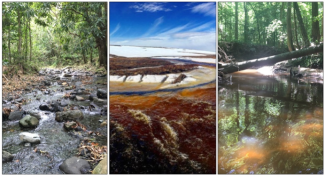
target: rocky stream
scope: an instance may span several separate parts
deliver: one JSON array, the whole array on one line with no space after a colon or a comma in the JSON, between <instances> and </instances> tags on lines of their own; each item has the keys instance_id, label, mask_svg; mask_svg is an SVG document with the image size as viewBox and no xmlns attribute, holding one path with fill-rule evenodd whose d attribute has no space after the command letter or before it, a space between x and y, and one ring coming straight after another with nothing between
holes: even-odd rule
<instances>
[{"instance_id":1,"label":"rocky stream","mask_svg":"<svg viewBox=\"0 0 325 177\"><path fill-rule=\"evenodd\" d=\"M39 76L43 76L43 80L38 83L29 82L25 88L21 90L16 90L8 94L3 94L2 110L2 146L3 144L2 170L3 174L76 174L107 173L107 82L107 76L102 74L79 70L75 70L70 67L62 69L44 69L39 72Z\"/></svg>"}]
</instances>

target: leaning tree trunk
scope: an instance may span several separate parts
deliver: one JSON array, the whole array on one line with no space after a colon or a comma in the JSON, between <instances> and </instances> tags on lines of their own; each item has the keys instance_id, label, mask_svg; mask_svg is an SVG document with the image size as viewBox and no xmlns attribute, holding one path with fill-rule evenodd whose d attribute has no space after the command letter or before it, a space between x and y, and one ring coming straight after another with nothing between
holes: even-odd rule
<instances>
[{"instance_id":1,"label":"leaning tree trunk","mask_svg":"<svg viewBox=\"0 0 325 177\"><path fill-rule=\"evenodd\" d=\"M316 53L323 52L323 43L319 44L321 45L314 46L291 52L289 52L273 56L256 59L251 60L237 63L235 64L218 64L218 66L223 68L222 71L224 74L235 72L241 70L247 69L252 67L255 66L261 67L262 66L269 66L274 64L278 62L294 58L296 58Z\"/></svg>"}]
</instances>

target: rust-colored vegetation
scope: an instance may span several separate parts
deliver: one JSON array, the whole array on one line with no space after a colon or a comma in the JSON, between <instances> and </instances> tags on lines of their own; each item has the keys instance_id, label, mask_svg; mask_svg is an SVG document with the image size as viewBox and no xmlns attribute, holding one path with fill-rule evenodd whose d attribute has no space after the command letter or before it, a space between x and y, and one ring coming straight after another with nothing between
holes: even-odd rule
<instances>
[{"instance_id":1,"label":"rust-colored vegetation","mask_svg":"<svg viewBox=\"0 0 325 177\"><path fill-rule=\"evenodd\" d=\"M139 141L145 143L146 150L151 152L147 154L142 152L143 157L153 152L153 156L161 160L168 160L167 164L174 165L178 167L183 166L182 172L197 173L215 173L216 169L216 118L215 87L213 88L204 88L168 94L163 96L159 95L135 96L126 96L118 95L110 96L110 118L111 130L118 131L127 139L131 140L135 138ZM132 152L139 147L130 144L127 145L123 152L118 152L131 161L133 157ZM116 138L116 132L111 135L111 140ZM110 147L116 147L111 142ZM117 168L116 164L110 164Z\"/></svg>"},{"instance_id":2,"label":"rust-colored vegetation","mask_svg":"<svg viewBox=\"0 0 325 177\"><path fill-rule=\"evenodd\" d=\"M197 65L195 64L176 65L164 60L159 59L141 58L130 58L113 56L115 57L111 58L110 59L110 74L113 75L135 75L142 74L140 75L153 74L161 74L178 73L191 70L197 67Z\"/></svg>"}]
</instances>

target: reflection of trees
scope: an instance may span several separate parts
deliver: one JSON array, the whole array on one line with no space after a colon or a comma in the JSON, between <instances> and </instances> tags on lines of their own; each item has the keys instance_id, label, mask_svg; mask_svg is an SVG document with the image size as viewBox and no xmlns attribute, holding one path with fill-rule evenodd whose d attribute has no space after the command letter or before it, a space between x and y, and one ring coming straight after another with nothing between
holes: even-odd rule
<instances>
[{"instance_id":1,"label":"reflection of trees","mask_svg":"<svg viewBox=\"0 0 325 177\"><path fill-rule=\"evenodd\" d=\"M219 103L223 101L225 104L218 109L218 126L219 148L218 167L219 173L294 173L316 173L323 168L323 116L322 112L323 100L323 85L299 85L293 81L282 79L282 82L277 82L270 80L267 82L255 82L255 84L239 81L234 76L233 81L239 84L229 86L225 89L219 90Z\"/></svg>"}]
</instances>

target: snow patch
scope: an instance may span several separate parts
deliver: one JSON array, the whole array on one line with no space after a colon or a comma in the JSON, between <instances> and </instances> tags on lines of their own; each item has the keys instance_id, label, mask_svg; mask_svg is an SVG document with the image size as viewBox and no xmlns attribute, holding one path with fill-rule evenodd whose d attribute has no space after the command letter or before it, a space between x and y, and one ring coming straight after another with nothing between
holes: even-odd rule
<instances>
[{"instance_id":1,"label":"snow patch","mask_svg":"<svg viewBox=\"0 0 325 177\"><path fill-rule=\"evenodd\" d=\"M114 75L110 75L110 81L116 81L123 82L126 76L120 76Z\"/></svg>"},{"instance_id":2,"label":"snow patch","mask_svg":"<svg viewBox=\"0 0 325 177\"><path fill-rule=\"evenodd\" d=\"M142 82L147 83L161 83L165 80L167 76L165 75L146 75L142 78Z\"/></svg>"},{"instance_id":3,"label":"snow patch","mask_svg":"<svg viewBox=\"0 0 325 177\"><path fill-rule=\"evenodd\" d=\"M171 56L175 57L180 56L200 56L211 55L215 55L215 52L204 51L196 50L183 49L171 48L161 48L147 47L127 46L110 46L110 54L127 57L144 57L165 56Z\"/></svg>"},{"instance_id":4,"label":"snow patch","mask_svg":"<svg viewBox=\"0 0 325 177\"><path fill-rule=\"evenodd\" d=\"M128 76L125 81L126 82L140 82L142 77L142 75L138 74L139 75L132 76Z\"/></svg>"}]
</instances>

